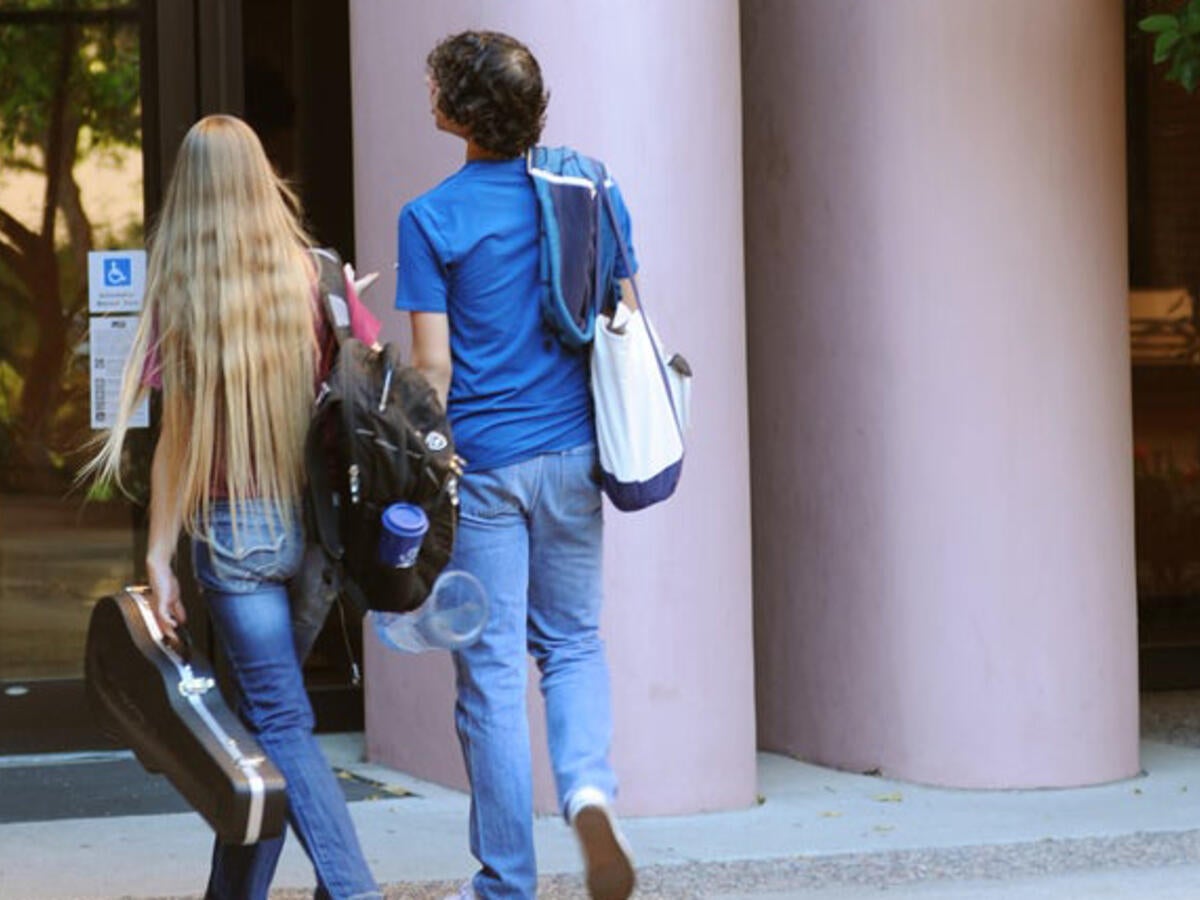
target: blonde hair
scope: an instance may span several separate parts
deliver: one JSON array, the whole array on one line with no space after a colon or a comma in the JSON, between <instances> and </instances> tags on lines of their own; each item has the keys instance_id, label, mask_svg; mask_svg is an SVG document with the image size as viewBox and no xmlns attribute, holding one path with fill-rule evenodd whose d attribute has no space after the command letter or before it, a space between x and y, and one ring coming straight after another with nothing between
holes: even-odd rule
<instances>
[{"instance_id":1,"label":"blonde hair","mask_svg":"<svg viewBox=\"0 0 1200 900\"><path fill-rule=\"evenodd\" d=\"M83 473L121 485L121 452L132 414L147 393L144 365L154 352L162 370L162 433L172 435L173 457L165 461L180 502L184 526L190 534L206 533L215 489L232 503L235 524L239 508L252 496L268 500L289 523L304 481L303 448L313 397L317 349L314 325L315 266L308 250L310 242L298 220L299 202L273 170L254 131L239 119L215 114L198 121L184 137L150 246L144 307L123 381L116 422Z\"/></svg>"}]
</instances>

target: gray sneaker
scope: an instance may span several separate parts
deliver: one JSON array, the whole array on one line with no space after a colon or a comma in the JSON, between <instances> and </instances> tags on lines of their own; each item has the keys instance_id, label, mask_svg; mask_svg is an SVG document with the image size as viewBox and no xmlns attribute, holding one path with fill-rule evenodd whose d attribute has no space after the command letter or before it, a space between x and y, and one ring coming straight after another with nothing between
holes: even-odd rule
<instances>
[{"instance_id":1,"label":"gray sneaker","mask_svg":"<svg viewBox=\"0 0 1200 900\"><path fill-rule=\"evenodd\" d=\"M568 819L578 838L584 858L587 889L592 900L625 900L632 894L636 880L629 846L617 825L606 796L598 789L586 787L573 792L568 805Z\"/></svg>"}]
</instances>

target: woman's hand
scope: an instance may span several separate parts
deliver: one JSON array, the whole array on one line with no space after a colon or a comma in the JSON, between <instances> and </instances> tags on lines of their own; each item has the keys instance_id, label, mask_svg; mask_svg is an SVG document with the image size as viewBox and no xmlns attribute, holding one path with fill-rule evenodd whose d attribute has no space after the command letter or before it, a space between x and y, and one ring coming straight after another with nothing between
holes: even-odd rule
<instances>
[{"instance_id":1,"label":"woman's hand","mask_svg":"<svg viewBox=\"0 0 1200 900\"><path fill-rule=\"evenodd\" d=\"M379 275L378 271L371 272L362 277L358 277L353 266L349 263L345 263L343 267L343 273L348 282L353 285L356 293L360 295L378 279Z\"/></svg>"},{"instance_id":2,"label":"woman's hand","mask_svg":"<svg viewBox=\"0 0 1200 900\"><path fill-rule=\"evenodd\" d=\"M151 608L159 627L170 644L180 643L175 626L185 623L187 618L186 611L182 603L178 581L169 561L147 558L147 572L151 595L149 599Z\"/></svg>"},{"instance_id":3,"label":"woman's hand","mask_svg":"<svg viewBox=\"0 0 1200 900\"><path fill-rule=\"evenodd\" d=\"M172 565L181 527L179 496L171 466L174 457L174 430L164 421L151 464L151 494L150 498L146 564L148 580L152 591L150 605L160 629L170 642L179 645L176 626L186 621L186 612L181 602L179 586Z\"/></svg>"}]
</instances>

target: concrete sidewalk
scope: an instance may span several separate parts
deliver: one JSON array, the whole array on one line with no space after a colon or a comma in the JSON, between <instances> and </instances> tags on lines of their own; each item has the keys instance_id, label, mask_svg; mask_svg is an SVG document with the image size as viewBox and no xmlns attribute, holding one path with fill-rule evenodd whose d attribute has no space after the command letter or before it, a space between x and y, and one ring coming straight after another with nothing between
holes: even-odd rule
<instances>
[{"instance_id":1,"label":"concrete sidewalk","mask_svg":"<svg viewBox=\"0 0 1200 900\"><path fill-rule=\"evenodd\" d=\"M748 810L681 817L633 819L624 822L639 863L639 897L841 897L874 896L880 888L923 887L920 896L953 898L969 893L924 893L940 883L1017 881L1060 873L1147 870L1200 863L1200 749L1145 740L1142 777L1104 786L1063 790L981 792L939 789L832 771L766 753L759 758L760 804ZM194 897L203 892L210 846L210 833L197 815L189 814L73 820L0 825L0 898L7 900ZM361 762L361 734L322 738L334 766L414 795L356 802L350 805L372 867L392 898L440 898L474 870L466 845L467 798L463 794L414 780L395 771ZM544 876L540 898L583 897L572 833L556 818L546 817L536 823L540 870ZM311 896L312 873L295 839L289 840L276 881L280 898Z\"/></svg>"}]
</instances>

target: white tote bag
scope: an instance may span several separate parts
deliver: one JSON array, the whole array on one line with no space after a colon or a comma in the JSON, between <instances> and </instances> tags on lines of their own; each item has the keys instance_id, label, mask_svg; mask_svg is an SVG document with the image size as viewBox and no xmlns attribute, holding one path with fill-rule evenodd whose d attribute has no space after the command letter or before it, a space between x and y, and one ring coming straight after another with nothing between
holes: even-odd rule
<instances>
[{"instance_id":1,"label":"white tote bag","mask_svg":"<svg viewBox=\"0 0 1200 900\"><path fill-rule=\"evenodd\" d=\"M679 354L668 358L644 310L634 277L634 290L639 309L633 310L619 302L612 316L599 314L593 340L591 364L591 389L594 403L599 460L602 472L604 492L619 510L635 511L667 499L675 490L681 473L684 455L684 439L689 417L691 370ZM628 271L632 271L629 255L606 190L600 191Z\"/></svg>"}]
</instances>

